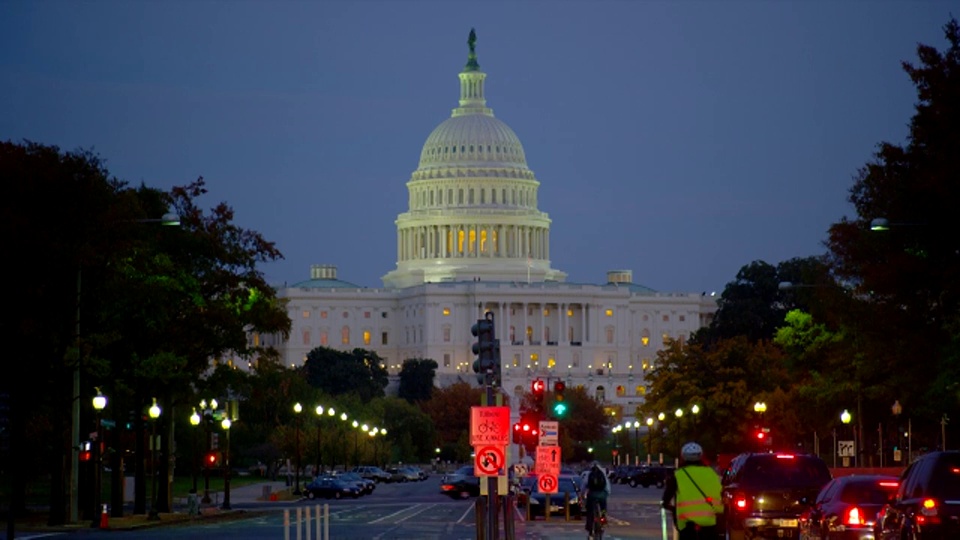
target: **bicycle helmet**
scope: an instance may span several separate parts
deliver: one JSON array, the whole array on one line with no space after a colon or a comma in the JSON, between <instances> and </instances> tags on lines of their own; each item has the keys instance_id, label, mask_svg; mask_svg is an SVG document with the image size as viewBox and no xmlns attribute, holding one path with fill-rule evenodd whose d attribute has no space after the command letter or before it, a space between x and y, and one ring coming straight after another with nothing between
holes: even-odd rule
<instances>
[{"instance_id":1,"label":"bicycle helmet","mask_svg":"<svg viewBox=\"0 0 960 540\"><path fill-rule=\"evenodd\" d=\"M701 446L695 442L689 442L683 446L681 450L681 456L684 461L697 461L701 460L703 453Z\"/></svg>"}]
</instances>

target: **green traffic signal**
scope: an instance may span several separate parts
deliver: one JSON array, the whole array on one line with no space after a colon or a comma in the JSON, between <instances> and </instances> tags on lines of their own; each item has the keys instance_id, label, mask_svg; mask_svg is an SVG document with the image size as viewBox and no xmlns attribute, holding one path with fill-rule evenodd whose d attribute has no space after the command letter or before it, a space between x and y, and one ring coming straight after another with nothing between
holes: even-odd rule
<instances>
[{"instance_id":1,"label":"green traffic signal","mask_svg":"<svg viewBox=\"0 0 960 540\"><path fill-rule=\"evenodd\" d=\"M557 401L553 406L553 411L556 417L561 418L566 414L567 410L567 405L561 401Z\"/></svg>"}]
</instances>

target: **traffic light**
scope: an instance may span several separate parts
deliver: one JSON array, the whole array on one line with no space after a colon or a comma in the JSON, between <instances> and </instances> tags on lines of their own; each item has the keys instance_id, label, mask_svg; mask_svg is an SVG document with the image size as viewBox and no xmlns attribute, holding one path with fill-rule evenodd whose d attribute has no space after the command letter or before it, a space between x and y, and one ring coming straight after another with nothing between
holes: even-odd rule
<instances>
[{"instance_id":1,"label":"traffic light","mask_svg":"<svg viewBox=\"0 0 960 540\"><path fill-rule=\"evenodd\" d=\"M214 468L219 466L220 458L220 453L215 451L211 451L206 453L204 457L204 466L207 468Z\"/></svg>"},{"instance_id":2,"label":"traffic light","mask_svg":"<svg viewBox=\"0 0 960 540\"><path fill-rule=\"evenodd\" d=\"M83 462L87 462L91 461L92 457L92 441L84 441L80 443L79 450L79 461Z\"/></svg>"},{"instance_id":3,"label":"traffic light","mask_svg":"<svg viewBox=\"0 0 960 540\"><path fill-rule=\"evenodd\" d=\"M538 378L531 381L531 393L533 397L535 410L539 411L543 411L543 401L545 389L545 382Z\"/></svg>"},{"instance_id":4,"label":"traffic light","mask_svg":"<svg viewBox=\"0 0 960 540\"><path fill-rule=\"evenodd\" d=\"M565 383L561 380L559 380L554 383L554 398L555 400L552 408L554 415L557 419L564 417L568 409L568 405L564 402L564 397Z\"/></svg>"},{"instance_id":5,"label":"traffic light","mask_svg":"<svg viewBox=\"0 0 960 540\"><path fill-rule=\"evenodd\" d=\"M472 346L472 351L477 357L473 364L473 369L477 376L478 383L499 386L501 381L501 369L499 340L495 339L494 316L492 312L487 312L483 319L478 319L476 324L472 326L471 333L479 339Z\"/></svg>"},{"instance_id":6,"label":"traffic light","mask_svg":"<svg viewBox=\"0 0 960 540\"><path fill-rule=\"evenodd\" d=\"M522 440L522 435L521 426L519 422L513 425L513 429L512 442L515 444L519 444Z\"/></svg>"}]
</instances>

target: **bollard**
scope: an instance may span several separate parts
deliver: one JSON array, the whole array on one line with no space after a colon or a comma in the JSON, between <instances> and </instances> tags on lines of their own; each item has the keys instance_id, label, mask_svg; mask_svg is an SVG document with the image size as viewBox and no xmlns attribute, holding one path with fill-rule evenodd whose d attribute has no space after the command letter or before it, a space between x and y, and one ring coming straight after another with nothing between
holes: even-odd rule
<instances>
[{"instance_id":1,"label":"bollard","mask_svg":"<svg viewBox=\"0 0 960 540\"><path fill-rule=\"evenodd\" d=\"M296 540L302 540L302 508L297 506L296 513Z\"/></svg>"},{"instance_id":2,"label":"bollard","mask_svg":"<svg viewBox=\"0 0 960 540\"><path fill-rule=\"evenodd\" d=\"M107 508L107 504L102 504L102 512L100 518L99 528L104 529L109 528L109 517Z\"/></svg>"},{"instance_id":3,"label":"bollard","mask_svg":"<svg viewBox=\"0 0 960 540\"><path fill-rule=\"evenodd\" d=\"M310 511L310 507L306 506L304 509L304 522L305 536L306 540L311 540L311 530L310 523L311 525Z\"/></svg>"},{"instance_id":4,"label":"bollard","mask_svg":"<svg viewBox=\"0 0 960 540\"><path fill-rule=\"evenodd\" d=\"M284 540L290 540L290 509L284 509Z\"/></svg>"}]
</instances>

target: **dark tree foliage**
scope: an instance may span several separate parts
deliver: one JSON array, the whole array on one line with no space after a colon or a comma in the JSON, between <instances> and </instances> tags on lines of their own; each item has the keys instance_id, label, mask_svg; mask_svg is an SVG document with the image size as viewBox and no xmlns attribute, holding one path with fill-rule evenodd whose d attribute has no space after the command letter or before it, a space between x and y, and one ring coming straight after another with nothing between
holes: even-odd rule
<instances>
[{"instance_id":1,"label":"dark tree foliage","mask_svg":"<svg viewBox=\"0 0 960 540\"><path fill-rule=\"evenodd\" d=\"M356 394L364 404L375 398L383 397L388 383L388 375L382 360L375 352L357 348L350 352L343 352L325 347L317 347L309 352L303 368L310 385L332 396L338 396L351 393Z\"/></svg>"},{"instance_id":2,"label":"dark tree foliage","mask_svg":"<svg viewBox=\"0 0 960 540\"><path fill-rule=\"evenodd\" d=\"M429 400L434 389L435 372L438 366L435 360L425 359L407 359L403 363L399 377L400 379L398 396L412 403L415 402Z\"/></svg>"},{"instance_id":3,"label":"dark tree foliage","mask_svg":"<svg viewBox=\"0 0 960 540\"><path fill-rule=\"evenodd\" d=\"M903 68L917 88L917 100L905 146L882 141L872 160L859 171L849 197L857 212L856 219L840 221L830 228L828 244L833 267L838 276L855 287L855 298L864 305L850 312L843 324L869 348L864 372L887 374L876 391L877 408L885 414L893 400L899 400L907 414L936 430L942 413L960 414L957 381L960 377L960 237L955 219L960 202L960 46L960 26L953 17L943 28L948 47L942 51L923 43L917 46L918 64L903 62ZM877 217L887 220L889 231L873 231L870 226Z\"/></svg>"},{"instance_id":4,"label":"dark tree foliage","mask_svg":"<svg viewBox=\"0 0 960 540\"><path fill-rule=\"evenodd\" d=\"M824 281L826 273L826 267L819 257L792 258L775 266L763 261L755 261L741 268L734 281L727 284L718 302L718 309L711 324L694 335L691 341L709 347L722 340L744 335L750 341L770 340L775 335L776 329L783 325L784 317L789 310L808 305L813 299L813 285ZM793 288L783 288L784 284L790 284Z\"/></svg>"}]
</instances>

